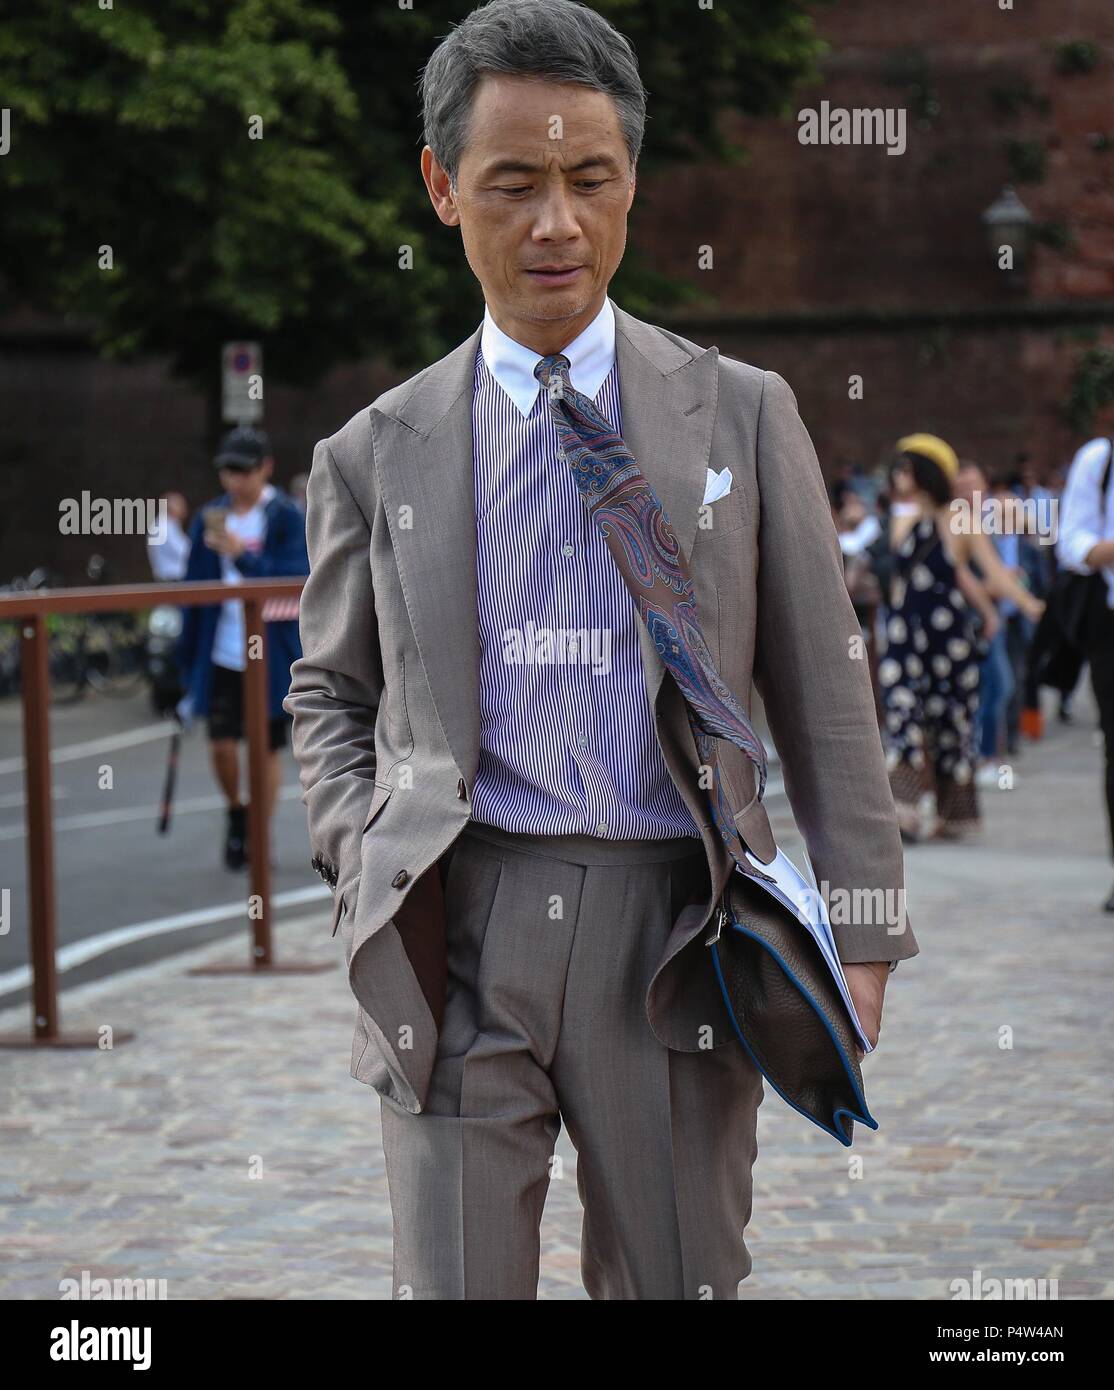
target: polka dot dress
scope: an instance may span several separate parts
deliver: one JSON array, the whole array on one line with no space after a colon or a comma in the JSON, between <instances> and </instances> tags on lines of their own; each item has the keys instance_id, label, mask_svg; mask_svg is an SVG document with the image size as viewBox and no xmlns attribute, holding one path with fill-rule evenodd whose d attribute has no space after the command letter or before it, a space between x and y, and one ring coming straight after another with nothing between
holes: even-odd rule
<instances>
[{"instance_id":1,"label":"polka dot dress","mask_svg":"<svg viewBox=\"0 0 1114 1390\"><path fill-rule=\"evenodd\" d=\"M974 781L975 753L974 721L978 703L979 668L970 611L956 583L955 569L944 548L932 517L918 521L895 553L894 578L885 628L886 646L878 671L883 700L884 730L891 787L896 803L914 806L925 791L935 791L938 816L947 830L961 831L978 823L978 807Z\"/></svg>"}]
</instances>

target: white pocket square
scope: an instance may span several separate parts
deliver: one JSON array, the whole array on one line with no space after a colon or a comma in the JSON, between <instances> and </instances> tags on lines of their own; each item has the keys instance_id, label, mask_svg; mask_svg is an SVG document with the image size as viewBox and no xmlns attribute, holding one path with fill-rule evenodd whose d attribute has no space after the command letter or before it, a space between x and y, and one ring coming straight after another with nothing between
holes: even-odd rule
<instances>
[{"instance_id":1,"label":"white pocket square","mask_svg":"<svg viewBox=\"0 0 1114 1390\"><path fill-rule=\"evenodd\" d=\"M712 503L725 495L729 492L732 480L731 468L725 468L718 476L710 467L707 471L707 479L705 493L703 501L704 505Z\"/></svg>"}]
</instances>

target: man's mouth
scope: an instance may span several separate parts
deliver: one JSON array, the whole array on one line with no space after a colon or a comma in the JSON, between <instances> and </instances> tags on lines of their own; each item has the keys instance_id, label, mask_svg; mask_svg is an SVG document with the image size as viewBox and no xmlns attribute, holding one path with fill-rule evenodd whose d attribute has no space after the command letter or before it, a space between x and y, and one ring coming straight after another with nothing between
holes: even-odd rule
<instances>
[{"instance_id":1,"label":"man's mouth","mask_svg":"<svg viewBox=\"0 0 1114 1390\"><path fill-rule=\"evenodd\" d=\"M527 273L539 283L558 284L563 284L571 282L585 268L581 265L554 267L541 267L527 270Z\"/></svg>"}]
</instances>

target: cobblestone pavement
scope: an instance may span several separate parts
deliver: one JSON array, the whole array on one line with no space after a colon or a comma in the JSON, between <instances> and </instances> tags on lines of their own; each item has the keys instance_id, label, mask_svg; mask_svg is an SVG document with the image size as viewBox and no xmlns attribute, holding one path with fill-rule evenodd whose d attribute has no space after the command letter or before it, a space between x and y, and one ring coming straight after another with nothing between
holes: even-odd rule
<instances>
[{"instance_id":1,"label":"cobblestone pavement","mask_svg":"<svg viewBox=\"0 0 1114 1390\"><path fill-rule=\"evenodd\" d=\"M1100 759L1090 702L1080 695L1075 726L1057 726L1018 757L1016 788L983 794L985 826L978 844L916 846L908 851L909 910L922 955L898 968L888 992L882 1044L865 1068L878 1134L860 1130L847 1151L792 1113L770 1090L761 1109L754 1217L747 1236L755 1267L741 1298L951 1298L956 1279L1056 1278L1060 1298L1114 1296L1111 1229L1111 918L1097 909L1111 885L1099 791ZM62 999L67 1028L134 1028L137 1038L110 1051L7 1052L0 1084L0 1296L54 1298L64 1277L165 1278L169 1298L389 1298L391 1229L375 1095L346 1074L354 1007L322 912L281 929L280 958L337 961L332 972L264 978L188 976L186 966L231 956L224 943L82 987ZM575 1156L563 1134L564 1175L552 1183L544 1224L542 1298L581 1298ZM0 1013L0 1031L26 1027L25 1009ZM774 829L789 852L797 845L784 812Z\"/></svg>"}]
</instances>

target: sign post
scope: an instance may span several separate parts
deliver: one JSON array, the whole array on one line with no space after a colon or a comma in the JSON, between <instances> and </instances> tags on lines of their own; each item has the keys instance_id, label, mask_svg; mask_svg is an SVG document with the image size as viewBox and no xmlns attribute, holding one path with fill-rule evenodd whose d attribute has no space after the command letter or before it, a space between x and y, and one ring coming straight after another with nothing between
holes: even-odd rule
<instances>
[{"instance_id":1,"label":"sign post","mask_svg":"<svg viewBox=\"0 0 1114 1390\"><path fill-rule=\"evenodd\" d=\"M222 418L225 423L235 425L260 425L263 418L262 352L261 343L247 341L225 342L222 351Z\"/></svg>"}]
</instances>

